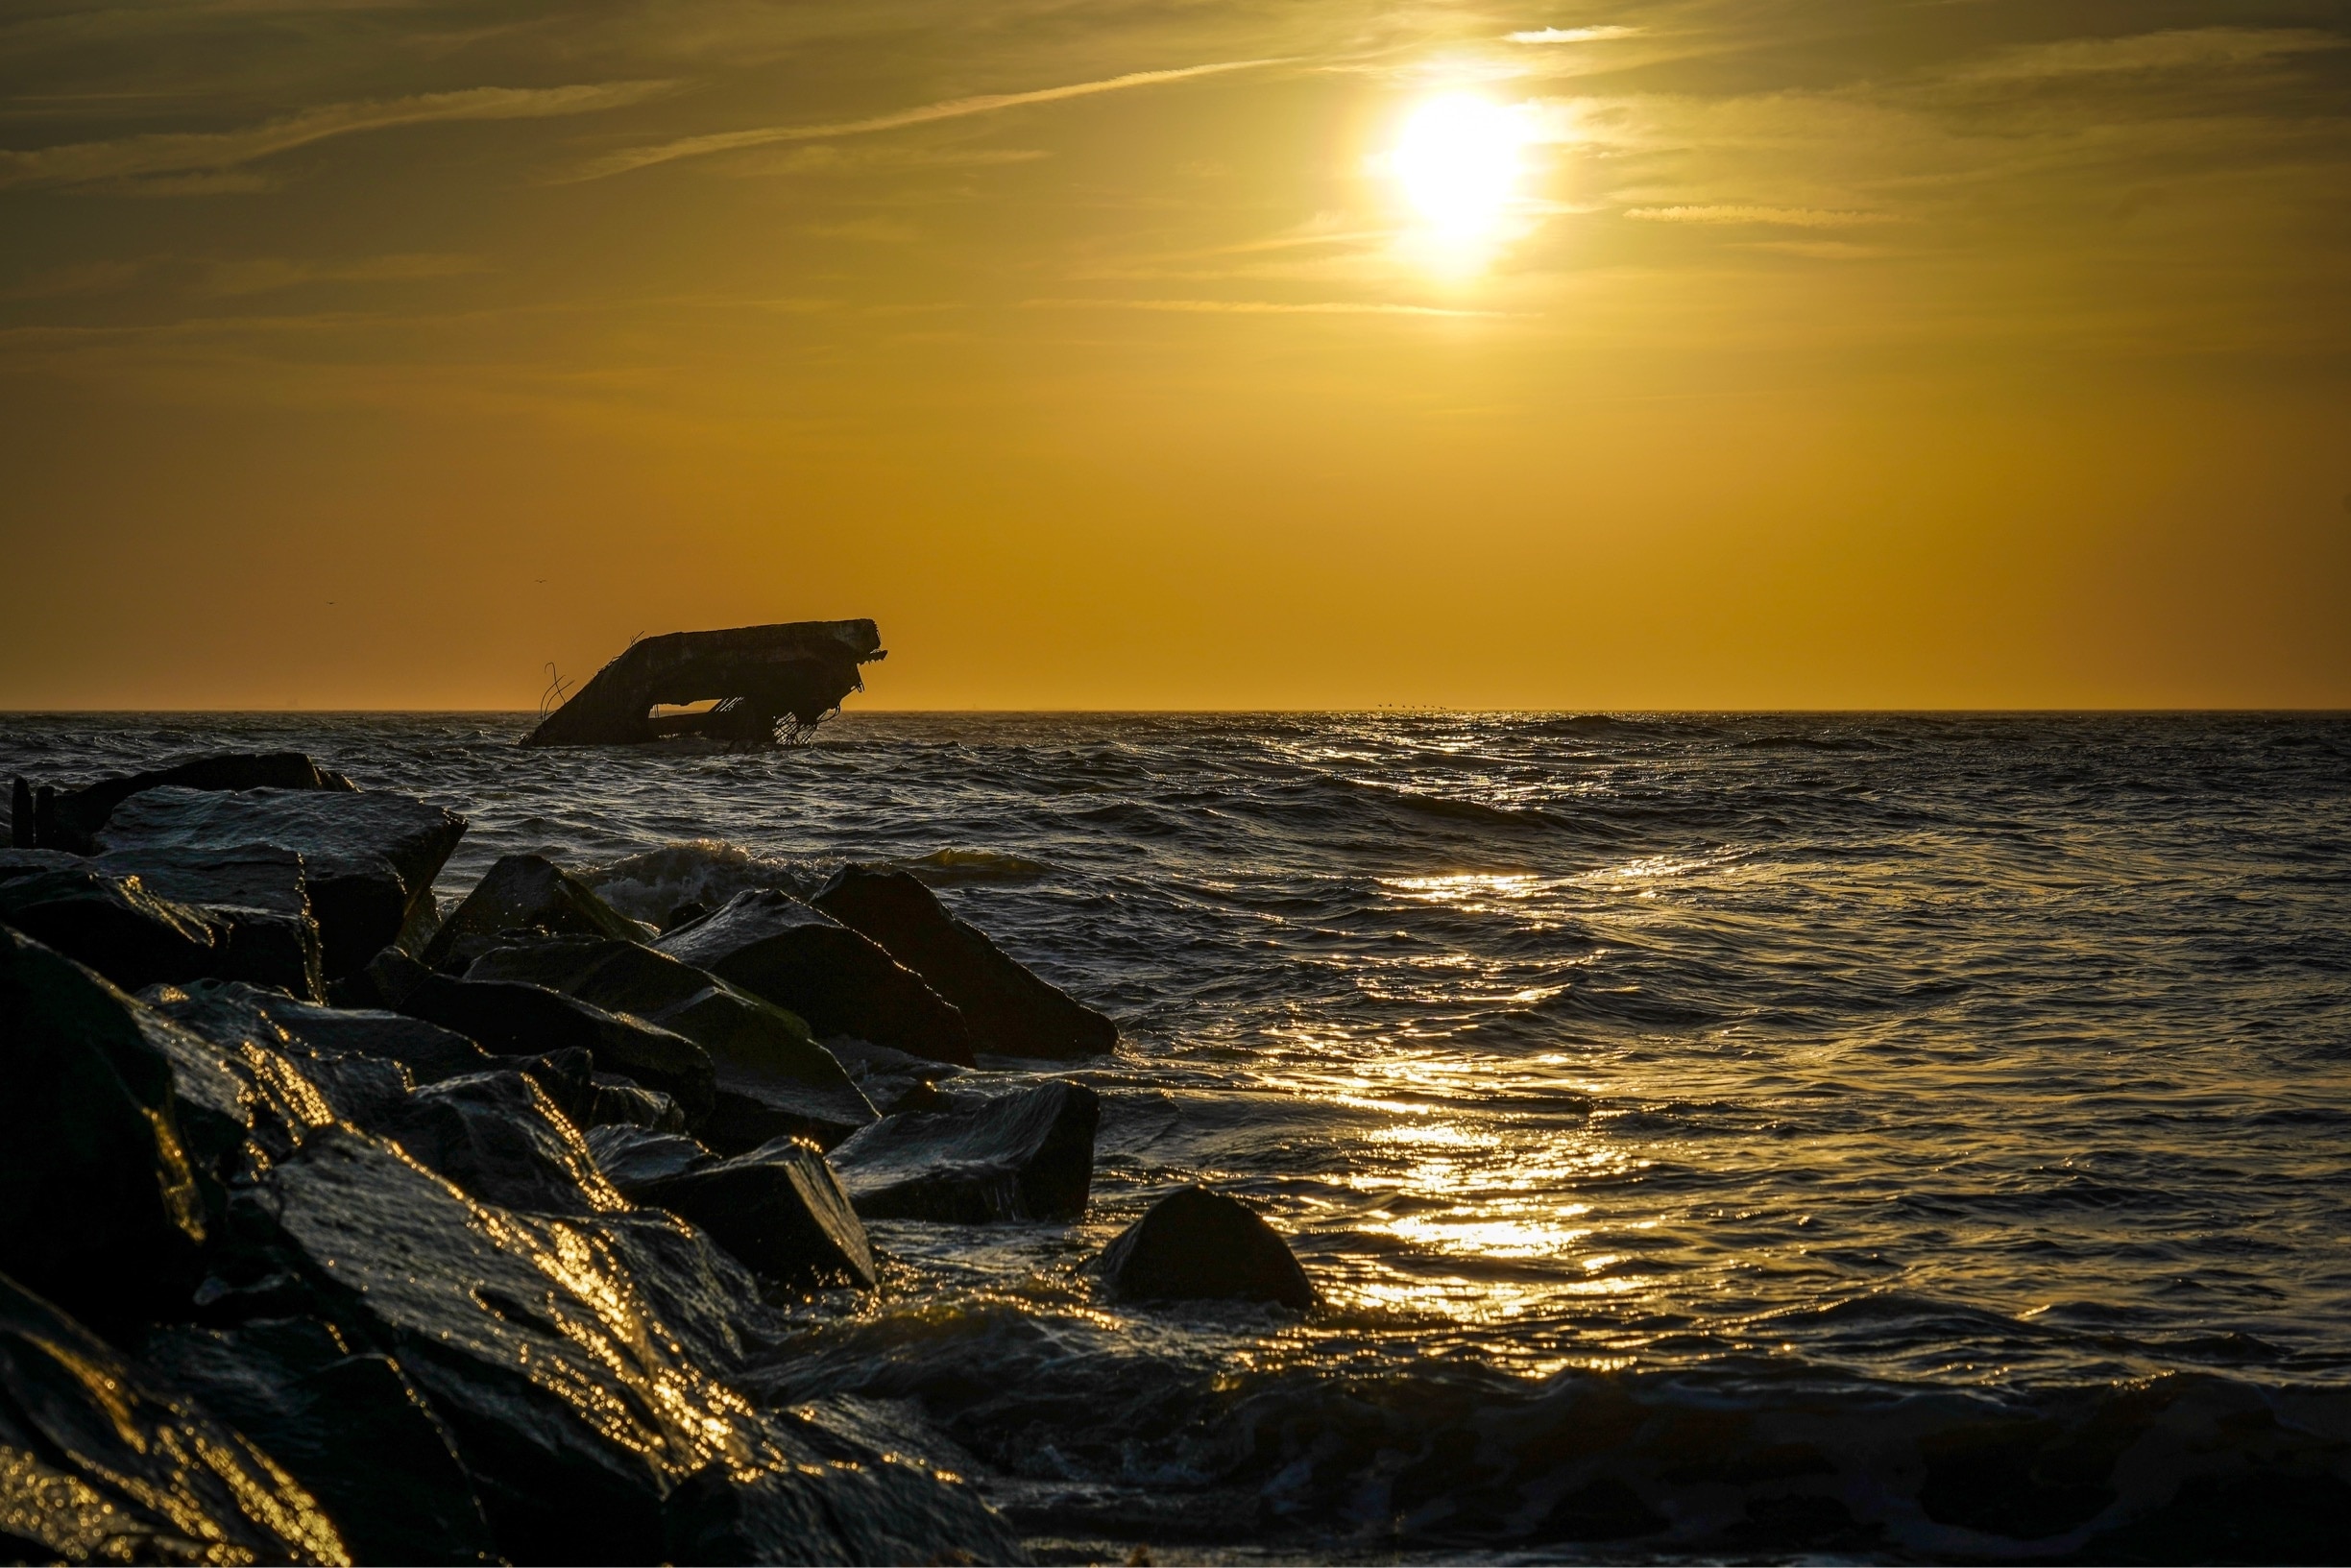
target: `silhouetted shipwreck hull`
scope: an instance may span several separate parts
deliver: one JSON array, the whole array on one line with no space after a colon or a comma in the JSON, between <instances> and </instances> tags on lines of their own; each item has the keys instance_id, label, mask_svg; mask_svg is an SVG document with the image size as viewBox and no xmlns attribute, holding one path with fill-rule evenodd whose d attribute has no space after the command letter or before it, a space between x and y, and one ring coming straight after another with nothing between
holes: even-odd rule
<instances>
[{"instance_id":1,"label":"silhouetted shipwreck hull","mask_svg":"<svg viewBox=\"0 0 2351 1568\"><path fill-rule=\"evenodd\" d=\"M666 635L637 640L539 725L521 744L541 747L641 744L676 736L697 736L747 745L773 744L788 728L812 728L862 685L858 666L885 657L875 621L858 619L788 623ZM715 702L710 711L655 715L653 708Z\"/></svg>"}]
</instances>

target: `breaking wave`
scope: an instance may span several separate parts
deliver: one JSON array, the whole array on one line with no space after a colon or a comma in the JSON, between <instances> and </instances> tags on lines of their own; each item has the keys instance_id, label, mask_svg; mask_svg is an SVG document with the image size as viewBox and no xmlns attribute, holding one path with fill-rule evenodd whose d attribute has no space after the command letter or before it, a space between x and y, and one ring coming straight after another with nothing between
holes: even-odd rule
<instances>
[{"instance_id":1,"label":"breaking wave","mask_svg":"<svg viewBox=\"0 0 2351 1568\"><path fill-rule=\"evenodd\" d=\"M743 891L779 888L804 898L819 888L826 873L804 862L764 856L719 839L698 839L638 853L582 872L583 879L614 906L631 917L659 924L680 905L692 902L715 909Z\"/></svg>"}]
</instances>

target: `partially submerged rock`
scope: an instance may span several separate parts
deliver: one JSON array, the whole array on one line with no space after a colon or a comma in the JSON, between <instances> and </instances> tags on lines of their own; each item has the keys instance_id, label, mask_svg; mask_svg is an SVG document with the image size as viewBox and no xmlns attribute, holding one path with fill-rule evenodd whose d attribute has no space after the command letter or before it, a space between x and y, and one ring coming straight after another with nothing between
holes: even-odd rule
<instances>
[{"instance_id":1,"label":"partially submerged rock","mask_svg":"<svg viewBox=\"0 0 2351 1568\"><path fill-rule=\"evenodd\" d=\"M240 791L257 789L352 791L356 788L346 777L320 767L301 753L246 754L220 753L195 759L164 768L107 779L78 789L31 788L23 780L13 781L12 839L17 846L51 848L87 856L95 851L95 836L124 801L159 786L206 791Z\"/></svg>"},{"instance_id":2,"label":"partially submerged rock","mask_svg":"<svg viewBox=\"0 0 2351 1568\"><path fill-rule=\"evenodd\" d=\"M521 744L540 747L640 744L675 736L698 736L739 744L773 745L785 726L811 729L862 685L858 665L885 657L874 621L845 621L785 623L658 636L635 641L537 727ZM656 706L677 707L715 702L708 712L654 715Z\"/></svg>"},{"instance_id":3,"label":"partially submerged rock","mask_svg":"<svg viewBox=\"0 0 2351 1568\"><path fill-rule=\"evenodd\" d=\"M1318 1295L1286 1242L1247 1205L1234 1197L1199 1186L1187 1186L1162 1199L1111 1242L1098 1261L1098 1269L1115 1294L1130 1299L1232 1299L1272 1302L1302 1312L1317 1305Z\"/></svg>"},{"instance_id":4,"label":"partially submerged rock","mask_svg":"<svg viewBox=\"0 0 2351 1568\"><path fill-rule=\"evenodd\" d=\"M968 1067L974 1065L972 1036L962 1015L877 945L816 908L779 890L757 890L740 893L715 913L659 936L654 947L800 1016L819 1040L848 1035L914 1055Z\"/></svg>"},{"instance_id":5,"label":"partially submerged rock","mask_svg":"<svg viewBox=\"0 0 2351 1568\"><path fill-rule=\"evenodd\" d=\"M1076 1218L1083 1214L1089 1192L1101 1102L1093 1091L1081 1085L1055 1080L1031 1089L931 1112L890 1116L839 1146L831 1155L833 1167L858 1213L867 1218L909 1218L972 1223L1006 1220Z\"/></svg>"},{"instance_id":6,"label":"partially submerged rock","mask_svg":"<svg viewBox=\"0 0 2351 1568\"><path fill-rule=\"evenodd\" d=\"M843 1284L870 1290L878 1277L866 1232L819 1151L795 1139L786 1138L730 1159L687 1159L684 1150L662 1145L657 1154L674 1157L680 1168L651 1175L658 1150L640 1143L605 1168L628 1170L633 1178L620 1189L634 1201L663 1208L701 1227L722 1247L760 1275L796 1289Z\"/></svg>"},{"instance_id":7,"label":"partially submerged rock","mask_svg":"<svg viewBox=\"0 0 2351 1568\"><path fill-rule=\"evenodd\" d=\"M836 873L811 902L830 915L872 940L961 1012L979 1050L1024 1057L1074 1058L1111 1051L1119 1040L1114 1022L1082 1004L1006 954L977 928L949 914L930 888L909 873L851 865Z\"/></svg>"},{"instance_id":8,"label":"partially submerged rock","mask_svg":"<svg viewBox=\"0 0 2351 1568\"><path fill-rule=\"evenodd\" d=\"M52 1305L0 1274L0 1556L18 1561L190 1563L350 1563L344 1539L314 1498L255 1444L158 1381Z\"/></svg>"},{"instance_id":9,"label":"partially submerged rock","mask_svg":"<svg viewBox=\"0 0 2351 1568\"><path fill-rule=\"evenodd\" d=\"M380 1353L353 1353L330 1325L300 1317L258 1321L234 1329L177 1328L150 1337L141 1360L261 1446L314 1497L358 1562L385 1563L487 1563L498 1560L487 1522L449 1433L395 1360Z\"/></svg>"},{"instance_id":10,"label":"partially submerged rock","mask_svg":"<svg viewBox=\"0 0 2351 1568\"><path fill-rule=\"evenodd\" d=\"M308 899L320 931L326 978L332 980L358 970L386 946L399 942L422 945L434 916L431 883L466 829L462 817L411 797L384 791L261 789L213 793L179 787L157 787L135 794L115 808L93 840L106 853L218 852L264 843L298 852L303 856Z\"/></svg>"},{"instance_id":11,"label":"partially submerged rock","mask_svg":"<svg viewBox=\"0 0 2351 1568\"><path fill-rule=\"evenodd\" d=\"M836 1059L813 1040L800 1018L665 953L633 942L583 937L501 948L484 954L466 975L469 980L519 981L545 986L617 1013L641 1018L691 1040L708 1051L715 1070L716 1094L713 1112L697 1129L704 1142L726 1151L746 1151L778 1137L804 1136L828 1148L876 1119L876 1113Z\"/></svg>"},{"instance_id":12,"label":"partially submerged rock","mask_svg":"<svg viewBox=\"0 0 2351 1568\"><path fill-rule=\"evenodd\" d=\"M193 1279L198 1248L207 1236L204 1199L176 1112L170 1024L95 974L12 929L0 926L0 1270L109 1336L131 1332L179 1309Z\"/></svg>"},{"instance_id":13,"label":"partially submerged rock","mask_svg":"<svg viewBox=\"0 0 2351 1568\"><path fill-rule=\"evenodd\" d=\"M602 937L636 943L649 939L653 929L616 911L579 879L537 855L512 855L501 857L441 925L420 956L428 966L460 975L483 953L524 935Z\"/></svg>"}]
</instances>

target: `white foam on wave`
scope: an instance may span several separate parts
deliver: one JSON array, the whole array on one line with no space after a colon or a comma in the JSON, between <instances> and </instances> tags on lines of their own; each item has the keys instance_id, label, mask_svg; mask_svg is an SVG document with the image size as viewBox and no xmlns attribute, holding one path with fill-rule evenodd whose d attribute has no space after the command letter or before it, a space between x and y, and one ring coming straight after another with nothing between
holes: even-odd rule
<instances>
[{"instance_id":1,"label":"white foam on wave","mask_svg":"<svg viewBox=\"0 0 2351 1568\"><path fill-rule=\"evenodd\" d=\"M660 923L681 905L693 901L715 909L744 890L778 888L804 899L821 885L825 872L805 862L765 856L723 840L700 839L670 844L639 853L584 872L582 877L612 905L631 917Z\"/></svg>"}]
</instances>

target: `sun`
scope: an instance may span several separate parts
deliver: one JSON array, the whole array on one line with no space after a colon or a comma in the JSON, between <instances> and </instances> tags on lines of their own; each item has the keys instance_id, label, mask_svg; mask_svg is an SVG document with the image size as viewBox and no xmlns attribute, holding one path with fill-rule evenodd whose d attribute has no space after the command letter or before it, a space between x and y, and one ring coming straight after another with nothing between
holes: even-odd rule
<instances>
[{"instance_id":1,"label":"sun","mask_svg":"<svg viewBox=\"0 0 2351 1568\"><path fill-rule=\"evenodd\" d=\"M1456 93L1433 98L1417 107L1405 119L1386 162L1406 203L1440 238L1470 242L1491 235L1510 215L1516 198L1529 133L1523 112L1469 94Z\"/></svg>"}]
</instances>

